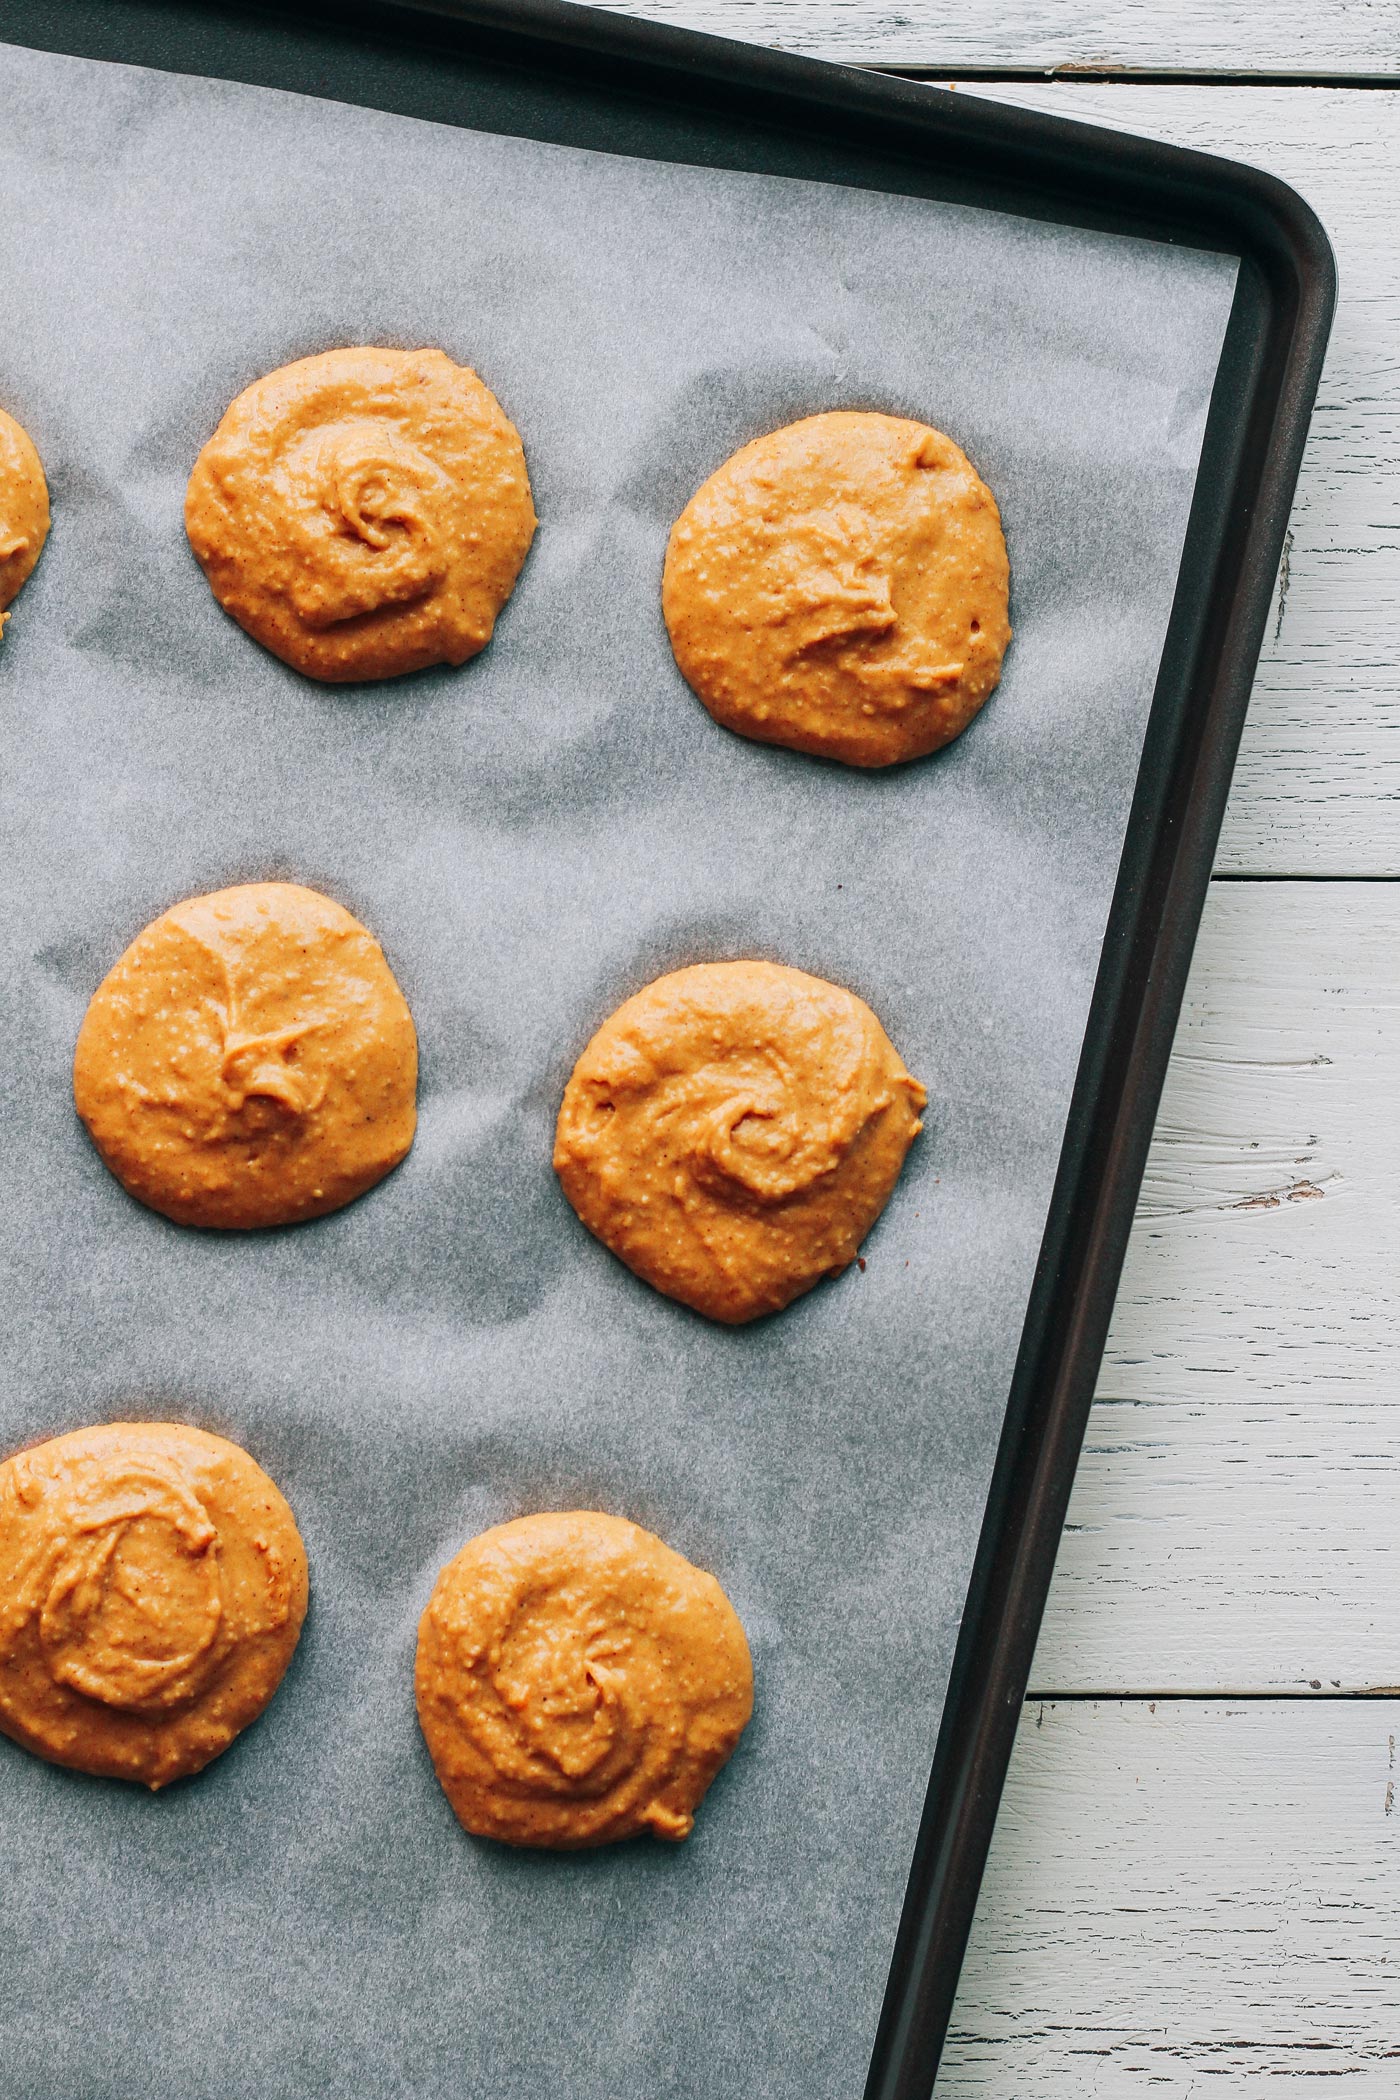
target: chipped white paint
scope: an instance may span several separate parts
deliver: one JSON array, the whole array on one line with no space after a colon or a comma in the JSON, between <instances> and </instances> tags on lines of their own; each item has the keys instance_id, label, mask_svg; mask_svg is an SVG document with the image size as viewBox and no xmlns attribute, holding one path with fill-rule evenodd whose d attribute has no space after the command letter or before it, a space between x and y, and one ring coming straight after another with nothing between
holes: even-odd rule
<instances>
[{"instance_id":1,"label":"chipped white paint","mask_svg":"<svg viewBox=\"0 0 1400 2100\"><path fill-rule=\"evenodd\" d=\"M1023 1721L938 2091L938 2100L1217 2100L1258 2093L1261 2100L1312 2100L1334 2091L1356 2100L1394 2100L1400 2089L1400 1986L1395 1921L1400 1905L1400 1817L1393 1814L1400 1701L1220 1702L1032 1705Z\"/></svg>"},{"instance_id":2,"label":"chipped white paint","mask_svg":"<svg viewBox=\"0 0 1400 2100\"><path fill-rule=\"evenodd\" d=\"M1400 1682L1400 1187L1400 883L1216 883L1207 909L1033 1679L1044 1690L1356 1689Z\"/></svg>"},{"instance_id":3,"label":"chipped white paint","mask_svg":"<svg viewBox=\"0 0 1400 2100\"><path fill-rule=\"evenodd\" d=\"M1400 23L1390 0L1238 0L1223 6L1219 0L1019 0L1016 6L992 6L985 0L636 0L594 0L601 7L842 62L929 67L1076 67L1295 72L1400 71Z\"/></svg>"}]
</instances>

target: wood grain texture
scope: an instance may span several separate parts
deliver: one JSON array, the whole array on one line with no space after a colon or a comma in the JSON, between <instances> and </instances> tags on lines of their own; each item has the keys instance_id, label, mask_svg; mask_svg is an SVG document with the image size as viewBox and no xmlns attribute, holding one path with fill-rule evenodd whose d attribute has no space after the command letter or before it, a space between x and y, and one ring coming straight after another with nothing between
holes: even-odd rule
<instances>
[{"instance_id":1,"label":"wood grain texture","mask_svg":"<svg viewBox=\"0 0 1400 2100\"><path fill-rule=\"evenodd\" d=\"M1022 1724L938 2088L938 2100L1123 2100L1140 2093L1175 2100L1260 2093L1272 2100L1316 2100L1320 2091L1390 2100L1400 2091L1400 1999L1394 1919L1400 1903L1400 1815L1394 1814L1400 1701L1220 1702L1032 1705Z\"/></svg>"},{"instance_id":2,"label":"wood grain texture","mask_svg":"<svg viewBox=\"0 0 1400 2100\"><path fill-rule=\"evenodd\" d=\"M1387 0L1269 0L1262 5L1214 0L1021 0L1012 8L990 6L981 0L764 0L594 0L608 9L845 62L928 67L1089 67L1323 73L1400 71L1400 26Z\"/></svg>"},{"instance_id":3,"label":"wood grain texture","mask_svg":"<svg viewBox=\"0 0 1400 2100\"><path fill-rule=\"evenodd\" d=\"M1342 294L1291 524L1287 561L1254 692L1219 855L1219 867L1233 872L1342 875L1400 873L1400 632L1400 248L1392 231L1400 212L1400 94L1303 89L1193 89L1065 85L1049 88L999 87L998 98L1153 134L1268 168L1300 191L1318 211L1337 253Z\"/></svg>"},{"instance_id":4,"label":"wood grain texture","mask_svg":"<svg viewBox=\"0 0 1400 2100\"><path fill-rule=\"evenodd\" d=\"M1041 1690L1328 1690L1400 1686L1400 1464L1400 1027L1400 886L1388 884L1215 884L1208 904L1032 1681Z\"/></svg>"}]
</instances>

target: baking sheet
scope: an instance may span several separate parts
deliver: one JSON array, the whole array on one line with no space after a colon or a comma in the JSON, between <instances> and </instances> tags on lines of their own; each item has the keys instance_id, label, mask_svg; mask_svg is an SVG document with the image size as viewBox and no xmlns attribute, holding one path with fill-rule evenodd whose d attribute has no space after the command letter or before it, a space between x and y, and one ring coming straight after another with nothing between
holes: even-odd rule
<instances>
[{"instance_id":1,"label":"baking sheet","mask_svg":"<svg viewBox=\"0 0 1400 2100\"><path fill-rule=\"evenodd\" d=\"M2 48L0 399L35 435L51 479L55 529L0 648L0 967L7 1200L0 1213L0 1447L123 1414L183 1416L244 1442L286 1490L309 1545L314 1601L299 1654L269 1714L204 1775L159 1797L57 1771L0 1742L0 2091L30 2100L568 2095L568 2100L848 2100L862 2087L1105 923L1235 274L1233 259L916 200L546 147L261 90ZM932 762L871 776L733 739L709 721L672 666L657 599L666 531L695 486L739 443L790 418L841 405L926 417L959 438L999 496L1012 559L1015 637L1000 690L965 738ZM729 955L769 955L849 985L870 1001L931 1097L927 1126L859 1270L750 1330L719 1330L646 1289L581 1230L548 1170L554 1113L574 1056L608 1010L661 970ZM183 894L273 875L325 888L378 933L416 1016L422 1052L419 1139L405 1167L358 1205L319 1223L251 1238L186 1233L127 1200L72 1115L67 1066L89 993L135 931ZM583 1504L630 1514L721 1577L755 1650L757 1716L688 1841L553 1859L466 1839L436 1785L412 1712L413 1632L439 1566L470 1533L522 1510ZM523 431L542 530L491 647L473 664L379 687L317 689L263 653L219 613L182 538L186 473L230 397L273 365L353 341L438 344L478 369Z\"/></svg>"}]
</instances>

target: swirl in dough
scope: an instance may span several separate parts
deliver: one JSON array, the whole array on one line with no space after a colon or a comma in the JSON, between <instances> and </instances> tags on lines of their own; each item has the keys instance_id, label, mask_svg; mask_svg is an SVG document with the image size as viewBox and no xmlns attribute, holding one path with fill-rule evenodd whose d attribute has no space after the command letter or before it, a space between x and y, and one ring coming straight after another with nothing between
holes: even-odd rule
<instances>
[{"instance_id":1,"label":"swirl in dough","mask_svg":"<svg viewBox=\"0 0 1400 2100\"><path fill-rule=\"evenodd\" d=\"M594 1036L572 1072L558 1117L554 1163L567 1197L586 1226L646 1282L715 1319L736 1324L777 1309L850 1264L893 1189L926 1100L870 1009L850 992L796 970L763 961L697 965L658 979L619 1008Z\"/></svg>"},{"instance_id":2,"label":"swirl in dough","mask_svg":"<svg viewBox=\"0 0 1400 2100\"><path fill-rule=\"evenodd\" d=\"M0 409L0 633L4 629L8 607L35 566L49 531L50 515L47 485L39 456L25 429Z\"/></svg>"},{"instance_id":3,"label":"swirl in dough","mask_svg":"<svg viewBox=\"0 0 1400 2100\"><path fill-rule=\"evenodd\" d=\"M624 1520L593 1511L530 1515L472 1539L442 1571L420 1624L415 1681L420 1722L440 1781L458 1818L469 1831L509 1843L566 1849L597 1845L647 1832L675 1841L689 1835L698 1803L735 1746L753 1710L752 1665L742 1626L719 1584L653 1535Z\"/></svg>"},{"instance_id":4,"label":"swirl in dough","mask_svg":"<svg viewBox=\"0 0 1400 2100\"><path fill-rule=\"evenodd\" d=\"M484 647L525 559L536 524L521 439L494 397L473 372L438 351L353 348L308 358L268 374L236 398L195 464L185 500L187 535L220 603L253 636L294 668L323 681L355 681L389 677L441 662L459 665Z\"/></svg>"},{"instance_id":5,"label":"swirl in dough","mask_svg":"<svg viewBox=\"0 0 1400 2100\"><path fill-rule=\"evenodd\" d=\"M247 1454L225 1440L178 1424L123 1423L80 1430L24 1452L0 1466L0 1730L43 1757L95 1774L135 1779L155 1788L201 1768L261 1712L274 1692L295 1647L306 1608L306 1559L294 1520L277 1488Z\"/></svg>"},{"instance_id":6,"label":"swirl in dough","mask_svg":"<svg viewBox=\"0 0 1400 2100\"><path fill-rule=\"evenodd\" d=\"M679 669L715 719L744 736L877 768L932 752L960 734L996 687L1009 639L1007 555L996 502L956 443L928 425L877 413L833 412L798 421L743 446L698 489L671 531L663 573L663 611Z\"/></svg>"},{"instance_id":7,"label":"swirl in dough","mask_svg":"<svg viewBox=\"0 0 1400 2100\"><path fill-rule=\"evenodd\" d=\"M347 911L316 891L289 883L249 884L183 901L140 933L96 990L80 1030L74 1057L74 1103L105 1163L135 1198L183 1224L238 1230L297 1222L340 1208L381 1180L408 1153L416 1124L417 1046L411 1015L376 941Z\"/></svg>"}]
</instances>

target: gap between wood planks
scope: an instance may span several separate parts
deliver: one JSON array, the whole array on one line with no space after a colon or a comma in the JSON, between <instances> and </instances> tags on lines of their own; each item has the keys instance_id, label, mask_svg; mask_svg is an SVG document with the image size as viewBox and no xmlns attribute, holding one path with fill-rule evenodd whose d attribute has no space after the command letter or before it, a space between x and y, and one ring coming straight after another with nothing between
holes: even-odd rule
<instances>
[{"instance_id":1,"label":"gap between wood planks","mask_svg":"<svg viewBox=\"0 0 1400 2100\"><path fill-rule=\"evenodd\" d=\"M1213 883L1247 884L1290 883L1347 883L1356 885L1391 884L1400 881L1400 872L1358 875L1335 872L1301 871L1297 872L1234 870L1215 870L1210 878Z\"/></svg>"},{"instance_id":2,"label":"gap between wood planks","mask_svg":"<svg viewBox=\"0 0 1400 2100\"><path fill-rule=\"evenodd\" d=\"M1215 1688L1193 1690L1176 1688L1125 1691L1121 1689L1069 1690L1038 1687L1028 1691L1023 1702L1025 1710L1063 1704L1146 1703L1152 1706L1193 1702L1224 1704L1253 1703L1261 1704L1299 1702L1314 1704L1324 1701L1393 1700L1400 1696L1400 1686L1369 1686L1344 1690L1337 1679L1325 1684L1320 1680L1312 1680L1309 1687L1225 1691Z\"/></svg>"},{"instance_id":3,"label":"gap between wood planks","mask_svg":"<svg viewBox=\"0 0 1400 2100\"><path fill-rule=\"evenodd\" d=\"M1069 62L1042 67L900 65L874 62L858 68L899 78L932 83L967 81L982 84L1063 84L1251 88L1286 88L1293 87L1392 91L1400 88L1400 71L1384 73L1319 72L1315 71L1141 68Z\"/></svg>"}]
</instances>

